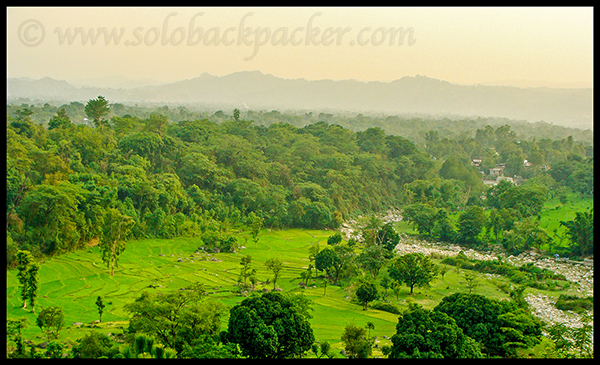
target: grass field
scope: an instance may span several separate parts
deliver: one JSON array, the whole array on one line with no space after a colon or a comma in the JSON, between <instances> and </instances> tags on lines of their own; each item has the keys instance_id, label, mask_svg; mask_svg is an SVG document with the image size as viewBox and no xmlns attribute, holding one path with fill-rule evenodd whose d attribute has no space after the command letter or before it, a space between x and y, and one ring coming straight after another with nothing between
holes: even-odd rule
<instances>
[{"instance_id":1,"label":"grass field","mask_svg":"<svg viewBox=\"0 0 600 365\"><path fill-rule=\"evenodd\" d=\"M548 234L553 237L555 228L558 235L560 236L564 235L565 227L560 225L560 221L566 221L573 220L576 216L576 212L587 212L594 207L594 203L593 198L580 199L577 194L570 194L568 203L563 205L558 199L551 200L545 203L541 214L540 222L540 226L545 229ZM567 244L568 239L564 239L563 245Z\"/></svg>"},{"instance_id":2,"label":"grass field","mask_svg":"<svg viewBox=\"0 0 600 365\"><path fill-rule=\"evenodd\" d=\"M276 285L284 291L302 293L312 301L313 315L311 322L316 340L330 342L338 354L342 346L340 339L345 326L350 323L364 327L368 321L375 324L370 336L377 336L380 346L390 342L382 336L391 337L395 332L397 315L369 308L365 311L351 300L353 294L339 286L328 285L325 292L319 281L316 287L305 288L299 287L300 273L308 267L308 247L317 242L323 248L331 231L320 231L293 229L277 231L264 230L256 247L244 232L239 233L239 242L247 246L236 253L218 253L210 256L196 251L201 244L198 238L153 239L128 242L114 275L110 276L97 246L48 259L42 263L40 271L40 286L36 307L38 314L42 307L57 306L63 308L65 315L65 327L60 333L60 339L74 341L87 333L99 316L94 302L99 295L108 303L101 322L95 329L104 332L119 332L126 327L128 318L122 306L132 301L144 291L165 292L178 289L195 282L203 283L212 298L228 306L241 302L244 298L237 294L236 282L240 269L240 260L243 255L251 255L253 268L257 268L258 288L272 290L273 284L263 283L273 276L263 263L276 256L285 264ZM452 266L443 278L438 277L427 290L416 288L413 295L409 297L409 288L404 288L397 298L390 290L386 298L401 309L408 308L407 301L414 301L431 310L443 297L458 291L465 292L463 274ZM35 324L36 315L21 308L15 270L7 270L7 319L27 318L30 324L23 336L37 343L46 340L41 331ZM474 292L495 298L508 298L487 276L479 275L479 285ZM227 316L221 329L226 330ZM373 355L381 354L376 348ZM499 282L507 279L494 278Z\"/></svg>"}]
</instances>

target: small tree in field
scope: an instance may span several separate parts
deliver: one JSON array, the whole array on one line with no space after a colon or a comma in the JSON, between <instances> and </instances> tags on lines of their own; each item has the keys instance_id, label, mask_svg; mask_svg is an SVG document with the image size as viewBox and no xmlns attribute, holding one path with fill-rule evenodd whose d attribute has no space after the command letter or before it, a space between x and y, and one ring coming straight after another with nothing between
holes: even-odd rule
<instances>
[{"instance_id":1,"label":"small tree in field","mask_svg":"<svg viewBox=\"0 0 600 365\"><path fill-rule=\"evenodd\" d=\"M468 294L472 294L473 290L480 285L479 284L476 274L471 271L467 270L465 270L463 274L464 276L465 282L465 286L468 290Z\"/></svg>"},{"instance_id":2,"label":"small tree in field","mask_svg":"<svg viewBox=\"0 0 600 365\"><path fill-rule=\"evenodd\" d=\"M341 271L343 264L341 259L333 249L329 248L325 248L318 253L315 257L315 268L320 271L325 271L328 277L332 278L334 283L337 283L340 271Z\"/></svg>"},{"instance_id":3,"label":"small tree in field","mask_svg":"<svg viewBox=\"0 0 600 365\"><path fill-rule=\"evenodd\" d=\"M320 359L321 357L325 356L329 358L332 358L335 354L331 349L331 345L329 342L325 341L321 341L319 344L315 343L311 346L311 349L316 356Z\"/></svg>"},{"instance_id":4,"label":"small tree in field","mask_svg":"<svg viewBox=\"0 0 600 365\"><path fill-rule=\"evenodd\" d=\"M419 358L482 358L478 343L470 337L466 336L453 318L443 312L427 310L416 304L409 304L409 309L399 316L395 334L391 337L392 345L388 357L394 359Z\"/></svg>"},{"instance_id":5,"label":"small tree in field","mask_svg":"<svg viewBox=\"0 0 600 365\"><path fill-rule=\"evenodd\" d=\"M98 297L95 303L97 307L99 314L99 321L101 322L102 315L104 311L105 305L103 301L101 296L98 296Z\"/></svg>"},{"instance_id":6,"label":"small tree in field","mask_svg":"<svg viewBox=\"0 0 600 365\"><path fill-rule=\"evenodd\" d=\"M412 295L414 287L427 287L433 279L437 273L437 269L429 257L426 256L421 253L410 253L401 256L394 261L392 263L389 268L389 273L391 278L410 287L410 294Z\"/></svg>"},{"instance_id":7,"label":"small tree in field","mask_svg":"<svg viewBox=\"0 0 600 365\"><path fill-rule=\"evenodd\" d=\"M293 296L285 295L275 292L269 292L258 296L253 296L245 299L239 304L231 307L228 323L228 329L226 337L230 343L237 343L243 355L250 358L275 359L298 358L311 349L315 340L309 319L310 302L303 300L299 300Z\"/></svg>"},{"instance_id":8,"label":"small tree in field","mask_svg":"<svg viewBox=\"0 0 600 365\"><path fill-rule=\"evenodd\" d=\"M362 280L356 290L356 295L359 300L363 305L363 310L367 310L368 303L378 298L378 294L377 289L375 284L366 280Z\"/></svg>"},{"instance_id":9,"label":"small tree in field","mask_svg":"<svg viewBox=\"0 0 600 365\"><path fill-rule=\"evenodd\" d=\"M272 258L267 261L266 260L265 266L273 272L273 283L274 285L273 290L277 289L276 288L276 282L278 278L283 265L282 261L277 258Z\"/></svg>"},{"instance_id":10,"label":"small tree in field","mask_svg":"<svg viewBox=\"0 0 600 365\"><path fill-rule=\"evenodd\" d=\"M255 243L255 249L257 245L257 243L260 239L260 232L263 226L264 219L263 218L258 216L253 212L251 212L248 216L250 224L250 234L254 243Z\"/></svg>"},{"instance_id":11,"label":"small tree in field","mask_svg":"<svg viewBox=\"0 0 600 365\"><path fill-rule=\"evenodd\" d=\"M242 284L246 287L248 279L252 282L256 274L256 269L255 269L251 267L251 263L252 259L250 255L246 255L241 258L240 265L242 266L238 280L238 284Z\"/></svg>"},{"instance_id":12,"label":"small tree in field","mask_svg":"<svg viewBox=\"0 0 600 365\"><path fill-rule=\"evenodd\" d=\"M328 245L335 245L339 244L342 240L342 237L340 233L338 232L337 232L332 235L328 237L327 242Z\"/></svg>"},{"instance_id":13,"label":"small tree in field","mask_svg":"<svg viewBox=\"0 0 600 365\"><path fill-rule=\"evenodd\" d=\"M365 327L368 331L368 338L371 338L370 333L371 330L376 328L372 322L367 322L367 325L366 323Z\"/></svg>"},{"instance_id":14,"label":"small tree in field","mask_svg":"<svg viewBox=\"0 0 600 365\"><path fill-rule=\"evenodd\" d=\"M64 314L62 308L58 307L49 307L43 309L39 314L36 320L36 324L41 330L46 332L49 340L51 337L58 338L60 331L64 325Z\"/></svg>"},{"instance_id":15,"label":"small tree in field","mask_svg":"<svg viewBox=\"0 0 600 365\"><path fill-rule=\"evenodd\" d=\"M401 291L402 287L402 284L396 280L393 280L390 286L392 290L396 296L396 300L399 300L399 295Z\"/></svg>"},{"instance_id":16,"label":"small tree in field","mask_svg":"<svg viewBox=\"0 0 600 365\"><path fill-rule=\"evenodd\" d=\"M364 359L369 357L372 353L372 342L367 338L367 334L365 328L359 327L353 324L348 324L345 328L341 338L344 345L344 348L348 357L354 359Z\"/></svg>"}]
</instances>

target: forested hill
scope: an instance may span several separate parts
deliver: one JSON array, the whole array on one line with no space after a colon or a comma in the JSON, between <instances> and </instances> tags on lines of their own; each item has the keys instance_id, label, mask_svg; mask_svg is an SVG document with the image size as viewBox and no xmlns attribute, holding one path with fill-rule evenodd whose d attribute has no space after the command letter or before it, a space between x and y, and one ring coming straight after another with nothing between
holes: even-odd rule
<instances>
[{"instance_id":1,"label":"forested hill","mask_svg":"<svg viewBox=\"0 0 600 365\"><path fill-rule=\"evenodd\" d=\"M7 100L13 101L19 98L47 101L84 101L102 94L113 102L139 104L155 102L210 106L221 109L245 106L250 109L269 109L290 110L313 109L360 112L407 113L426 113L439 117L443 115L453 115L493 117L502 117L536 122L541 121L577 128L593 128L593 90L589 88L568 89L548 88L523 88L503 86L460 85L424 76L405 77L389 82L363 82L355 80L322 80L284 79L256 71L235 73L219 77L205 74L195 78L167 84L124 89L118 88L75 87L67 82L44 78L39 80L7 78Z\"/></svg>"},{"instance_id":2,"label":"forested hill","mask_svg":"<svg viewBox=\"0 0 600 365\"><path fill-rule=\"evenodd\" d=\"M388 135L378 126L356 132L338 125L321 122L299 127L286 123L272 123L268 127L240 118L237 110L231 118L218 123L207 119L190 119L174 123L158 112L145 117L129 115L105 119L109 109L104 98L89 101L85 108L92 125L73 124L64 107L58 109L45 125L32 122L32 111L27 108L19 109L7 118L7 246L9 261L17 249L26 249L35 254L50 254L87 244L101 236L105 217L123 215L136 221L130 235L136 238L150 237L201 236L219 240L222 234L237 224L245 224L253 215L263 219L265 226L274 228L299 227L320 229L337 227L345 219L354 215L382 211L414 202L419 185L442 186L433 197L452 209L480 203L484 188L479 170L471 165L472 158L484 158L482 169L505 162L507 172L532 179L544 174L543 164L553 164L552 175L538 178L540 182L562 185L586 195L593 185L593 162L586 158L586 146L569 136L558 140L519 141L508 126L482 128L460 140L440 139L433 130L427 133L427 147L423 149L402 136ZM534 163L534 168L523 168L524 158Z\"/></svg>"}]
</instances>

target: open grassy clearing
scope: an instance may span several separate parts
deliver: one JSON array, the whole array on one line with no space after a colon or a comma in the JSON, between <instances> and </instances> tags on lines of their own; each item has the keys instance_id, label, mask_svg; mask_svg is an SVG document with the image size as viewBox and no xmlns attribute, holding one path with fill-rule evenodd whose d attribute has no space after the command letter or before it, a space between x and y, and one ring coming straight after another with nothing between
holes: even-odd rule
<instances>
[{"instance_id":1,"label":"open grassy clearing","mask_svg":"<svg viewBox=\"0 0 600 365\"><path fill-rule=\"evenodd\" d=\"M77 323L91 324L99 318L95 304L97 296L102 296L107 305L99 330L103 332L119 332L126 327L127 315L123 309L124 305L132 301L144 291L165 292L178 289L195 282L202 282L212 298L230 307L245 298L237 294L237 280L240 268L240 260L243 255L251 255L253 267L257 270L258 290L273 290L272 273L263 265L268 259L276 257L283 261L284 267L276 286L286 292L304 293L313 303L313 318L311 322L317 341L329 341L338 354L342 346L340 339L345 326L350 323L362 326L371 321L375 327L370 334L378 337L379 345L390 344L383 336L391 337L395 332L398 315L370 308L366 311L350 299L354 294L339 286L328 285L325 291L321 280L317 280L316 285L305 288L299 286L300 274L309 265L308 248L317 242L323 248L331 231L318 231L294 229L278 231L264 230L256 247L245 232L240 232L240 241L245 247L237 253L204 254L198 251L201 241L196 238L152 239L129 242L112 277L103 263L97 246L45 260L40 269L40 287L36 308L55 306L63 308L65 315L65 328L61 332L61 340L77 340L90 330L72 324ZM413 301L431 310L445 296L459 291L466 292L463 270L448 265L448 272L435 280L430 288L416 288L413 295L409 296L409 288L403 288L397 297L390 289L386 292L388 300L402 309L408 308L408 302ZM7 275L7 319L26 317L30 324L23 336L36 342L46 341L35 323L35 314L21 308L15 270L8 270ZM477 273L479 286L473 292L495 298L508 298L507 294L498 289L497 282L507 282L507 278L487 276ZM226 330L228 313L223 319L222 329ZM380 354L379 349L375 349L374 356Z\"/></svg>"},{"instance_id":2,"label":"open grassy clearing","mask_svg":"<svg viewBox=\"0 0 600 365\"><path fill-rule=\"evenodd\" d=\"M594 207L594 202L593 198L580 199L577 194L570 194L567 204L563 204L557 199L545 202L542 211L540 219L540 226L545 229L548 234L552 237L554 237L554 229L559 236L564 236L565 230L564 226L560 225L560 221L567 221L575 219L577 212L587 212ZM566 246L568 242L568 238L564 238L560 246ZM559 243L559 239L555 238L557 244ZM543 249L549 249L546 245Z\"/></svg>"}]
</instances>

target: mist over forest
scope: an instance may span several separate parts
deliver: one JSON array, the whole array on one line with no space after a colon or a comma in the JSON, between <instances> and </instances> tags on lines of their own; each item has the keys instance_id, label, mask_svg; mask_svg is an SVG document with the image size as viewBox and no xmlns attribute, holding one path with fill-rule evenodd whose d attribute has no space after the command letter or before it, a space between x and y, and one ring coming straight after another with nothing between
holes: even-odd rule
<instances>
[{"instance_id":1,"label":"mist over forest","mask_svg":"<svg viewBox=\"0 0 600 365\"><path fill-rule=\"evenodd\" d=\"M580 129L593 129L593 88L560 88L538 87L523 88L508 86L461 85L420 75L412 77L408 76L389 82L365 82L354 80L328 80L285 79L257 71L244 71L222 76L215 76L205 73L195 78L158 85L151 80L130 80L113 78L109 81L96 80L95 85L80 83L76 86L64 80L57 80L46 77L38 80L27 78L7 78L7 104L42 102L60 103L77 101L84 102L101 94L114 103L133 105L178 105L200 110L225 110L237 108L243 112L250 110L316 110L335 113L406 114L426 115L434 119L482 118L505 118L533 123L540 122Z\"/></svg>"}]
</instances>

